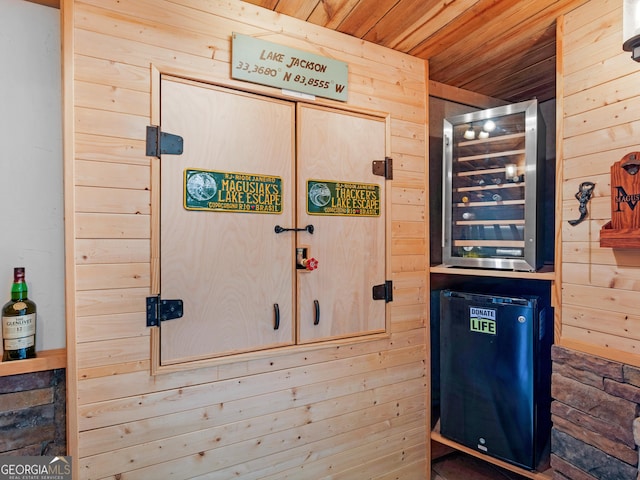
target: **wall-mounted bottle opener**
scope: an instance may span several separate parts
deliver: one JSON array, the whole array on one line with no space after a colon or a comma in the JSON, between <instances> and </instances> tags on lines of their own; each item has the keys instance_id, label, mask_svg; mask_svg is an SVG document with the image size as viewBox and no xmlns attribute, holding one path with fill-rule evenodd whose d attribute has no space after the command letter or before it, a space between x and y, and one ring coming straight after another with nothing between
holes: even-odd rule
<instances>
[{"instance_id":1,"label":"wall-mounted bottle opener","mask_svg":"<svg viewBox=\"0 0 640 480\"><path fill-rule=\"evenodd\" d=\"M581 183L577 193L576 192L575 197L579 203L579 207L580 217L577 219L568 221L569 225L575 226L582 222L586 218L587 214L587 202L591 199L593 190L595 186L595 183L588 181L586 181Z\"/></svg>"},{"instance_id":2,"label":"wall-mounted bottle opener","mask_svg":"<svg viewBox=\"0 0 640 480\"><path fill-rule=\"evenodd\" d=\"M309 247L297 247L296 250L296 268L300 270L312 271L318 268L318 262L316 259L309 256Z\"/></svg>"}]
</instances>

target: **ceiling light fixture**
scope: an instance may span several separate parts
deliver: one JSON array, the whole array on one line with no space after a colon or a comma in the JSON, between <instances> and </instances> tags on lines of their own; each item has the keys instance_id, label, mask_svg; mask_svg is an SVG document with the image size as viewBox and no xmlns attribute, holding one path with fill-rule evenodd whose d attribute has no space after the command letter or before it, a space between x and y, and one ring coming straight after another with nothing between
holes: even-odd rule
<instances>
[{"instance_id":1,"label":"ceiling light fixture","mask_svg":"<svg viewBox=\"0 0 640 480\"><path fill-rule=\"evenodd\" d=\"M623 50L632 52L631 58L637 62L640 62L640 0L624 0L623 5Z\"/></svg>"}]
</instances>

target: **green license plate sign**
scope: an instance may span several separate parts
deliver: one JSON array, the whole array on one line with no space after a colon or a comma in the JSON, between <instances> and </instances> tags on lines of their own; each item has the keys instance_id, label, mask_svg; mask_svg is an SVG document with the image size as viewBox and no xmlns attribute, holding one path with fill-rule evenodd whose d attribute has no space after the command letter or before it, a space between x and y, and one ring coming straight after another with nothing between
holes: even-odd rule
<instances>
[{"instance_id":1,"label":"green license plate sign","mask_svg":"<svg viewBox=\"0 0 640 480\"><path fill-rule=\"evenodd\" d=\"M230 212L277 214L282 213L282 179L279 177L257 174L240 173L187 169L184 173L184 207L188 210L223 211Z\"/></svg>"},{"instance_id":2,"label":"green license plate sign","mask_svg":"<svg viewBox=\"0 0 640 480\"><path fill-rule=\"evenodd\" d=\"M346 216L362 216L371 217L380 216L381 201L379 185L344 182L337 182L321 180L307 180L307 213L313 215Z\"/></svg>"},{"instance_id":3,"label":"green license plate sign","mask_svg":"<svg viewBox=\"0 0 640 480\"><path fill-rule=\"evenodd\" d=\"M233 33L232 40L232 59L231 74L232 78L255 83L342 101L347 101L348 86L348 65L343 62L311 53L273 43L242 34Z\"/></svg>"}]
</instances>

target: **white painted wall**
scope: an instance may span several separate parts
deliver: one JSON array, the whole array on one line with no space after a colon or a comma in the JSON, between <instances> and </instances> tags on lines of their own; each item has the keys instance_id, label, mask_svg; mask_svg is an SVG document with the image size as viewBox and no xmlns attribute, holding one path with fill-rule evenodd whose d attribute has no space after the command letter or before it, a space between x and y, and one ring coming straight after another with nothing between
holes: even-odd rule
<instances>
[{"instance_id":1,"label":"white painted wall","mask_svg":"<svg viewBox=\"0 0 640 480\"><path fill-rule=\"evenodd\" d=\"M0 305L8 300L15 266L25 266L30 297L38 306L37 337L37 350L65 347L63 201L63 175L61 109L60 10L21 0L0 0Z\"/></svg>"}]
</instances>

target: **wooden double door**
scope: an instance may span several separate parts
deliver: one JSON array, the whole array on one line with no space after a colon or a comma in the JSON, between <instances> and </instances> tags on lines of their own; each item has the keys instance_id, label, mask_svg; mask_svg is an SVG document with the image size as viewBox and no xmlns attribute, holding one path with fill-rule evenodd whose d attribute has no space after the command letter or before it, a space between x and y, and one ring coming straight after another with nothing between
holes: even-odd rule
<instances>
[{"instance_id":1,"label":"wooden double door","mask_svg":"<svg viewBox=\"0 0 640 480\"><path fill-rule=\"evenodd\" d=\"M160 211L153 213L160 223L153 240L159 248L158 273L161 298L183 300L183 318L160 322L160 358L163 365L279 347L385 332L386 302L373 299L372 286L386 283L386 201L384 177L372 174L372 161L385 158L385 119L271 98L165 76L161 80L161 131L181 136L184 142L183 154L160 156ZM346 215L337 203L369 206L368 215ZM356 200L336 200L336 188L352 187ZM310 270L297 266L301 257L317 259L317 269ZM375 190L377 195L362 190Z\"/></svg>"}]
</instances>

